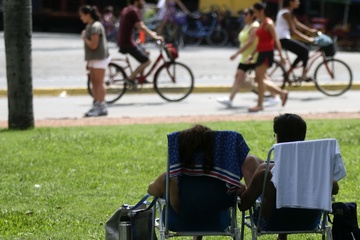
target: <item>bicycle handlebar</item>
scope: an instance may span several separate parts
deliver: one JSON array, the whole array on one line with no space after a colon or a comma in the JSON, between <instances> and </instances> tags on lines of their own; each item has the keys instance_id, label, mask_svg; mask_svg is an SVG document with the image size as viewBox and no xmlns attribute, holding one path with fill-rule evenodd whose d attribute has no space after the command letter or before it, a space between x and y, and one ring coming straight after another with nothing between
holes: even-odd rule
<instances>
[{"instance_id":1,"label":"bicycle handlebar","mask_svg":"<svg viewBox=\"0 0 360 240\"><path fill-rule=\"evenodd\" d=\"M160 47L164 47L164 42L160 40L156 40L156 44Z\"/></svg>"}]
</instances>

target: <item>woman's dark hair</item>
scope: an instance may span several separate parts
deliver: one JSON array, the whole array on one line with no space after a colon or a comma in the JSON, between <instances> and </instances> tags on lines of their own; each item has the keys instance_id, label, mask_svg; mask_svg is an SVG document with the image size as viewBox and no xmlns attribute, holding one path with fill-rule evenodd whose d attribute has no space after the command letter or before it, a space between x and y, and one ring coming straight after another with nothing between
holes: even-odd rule
<instances>
[{"instance_id":1,"label":"woman's dark hair","mask_svg":"<svg viewBox=\"0 0 360 240\"><path fill-rule=\"evenodd\" d=\"M286 8L290 6L290 2L294 0L282 0L282 8Z\"/></svg>"},{"instance_id":2,"label":"woman's dark hair","mask_svg":"<svg viewBox=\"0 0 360 240\"><path fill-rule=\"evenodd\" d=\"M90 14L91 18L95 21L100 21L101 17L101 16L99 12L97 7L95 6L85 5L81 7L80 8L80 12L82 12L84 14Z\"/></svg>"},{"instance_id":3,"label":"woman's dark hair","mask_svg":"<svg viewBox=\"0 0 360 240\"><path fill-rule=\"evenodd\" d=\"M195 168L194 156L197 154L203 154L203 167L205 171L210 171L213 167L214 150L215 136L214 132L209 128L202 125L195 125L194 127L181 131L179 137L179 148L180 162L184 167L191 168Z\"/></svg>"},{"instance_id":4,"label":"woman's dark hair","mask_svg":"<svg viewBox=\"0 0 360 240\"><path fill-rule=\"evenodd\" d=\"M264 3L258 2L260 3L255 3L253 6L253 8L259 11L261 10L265 10L266 8L266 4Z\"/></svg>"},{"instance_id":5,"label":"woman's dark hair","mask_svg":"<svg viewBox=\"0 0 360 240\"><path fill-rule=\"evenodd\" d=\"M306 133L307 129L306 122L299 116L295 114L286 113L278 116L274 118L273 123L273 130L277 137L277 142L280 143L286 142L301 141L305 140Z\"/></svg>"},{"instance_id":6,"label":"woman's dark hair","mask_svg":"<svg viewBox=\"0 0 360 240\"><path fill-rule=\"evenodd\" d=\"M244 10L244 14L246 14L246 13L251 15L253 20L254 20L257 18L254 16L254 12L253 8L247 8Z\"/></svg>"}]
</instances>

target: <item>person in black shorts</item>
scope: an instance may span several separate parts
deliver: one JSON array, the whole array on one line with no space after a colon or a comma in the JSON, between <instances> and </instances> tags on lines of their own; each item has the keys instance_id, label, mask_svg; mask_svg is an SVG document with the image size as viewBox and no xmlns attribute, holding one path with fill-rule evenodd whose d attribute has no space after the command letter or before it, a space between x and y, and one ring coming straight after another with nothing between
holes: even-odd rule
<instances>
[{"instance_id":1,"label":"person in black shorts","mask_svg":"<svg viewBox=\"0 0 360 240\"><path fill-rule=\"evenodd\" d=\"M253 9L250 8L245 10L244 15L244 21L247 23L239 34L240 47L229 59L234 60L240 53L242 56L240 62L237 69L234 82L229 97L218 98L217 101L222 104L229 108L233 107L232 106L232 102L236 94L239 90L242 84L245 80L246 72L255 68L256 57L250 61L248 59L250 54L255 51L257 42L256 33L257 28L258 30L259 24L255 18Z\"/></svg>"},{"instance_id":2,"label":"person in black shorts","mask_svg":"<svg viewBox=\"0 0 360 240\"><path fill-rule=\"evenodd\" d=\"M134 32L135 28L140 31L144 31L147 35L156 40L164 41L162 36L158 36L156 32L150 30L144 23L141 16L140 10L144 8L145 4L145 0L130 0L130 5L122 10L120 20L120 25L118 34L118 45L121 53L128 53L141 63L133 72L128 78L129 82L134 82L136 76L140 73L150 64L150 60L148 54L144 48L137 44L134 38Z\"/></svg>"}]
</instances>

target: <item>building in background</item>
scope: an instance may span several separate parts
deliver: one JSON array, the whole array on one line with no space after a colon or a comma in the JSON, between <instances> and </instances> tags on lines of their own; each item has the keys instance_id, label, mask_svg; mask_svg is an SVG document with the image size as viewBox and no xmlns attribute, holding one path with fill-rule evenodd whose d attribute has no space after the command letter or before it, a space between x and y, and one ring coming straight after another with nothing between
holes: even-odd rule
<instances>
[{"instance_id":1,"label":"building in background","mask_svg":"<svg viewBox=\"0 0 360 240\"><path fill-rule=\"evenodd\" d=\"M127 0L32 0L33 24L33 31L63 32L78 33L83 29L83 25L79 19L78 14L78 10L80 6L85 4L92 5L96 5L101 12L105 7L109 5L113 6L115 14L119 14L121 10L127 5ZM357 16L360 11L360 0L301 0L300 8L294 11L298 18L308 25L312 25L321 28L325 31L330 32L339 25L348 26L349 32L358 33L360 36L360 18ZM251 6L256 2L261 0L181 0L190 11L205 10L211 9L215 6L219 9L226 10L230 10L234 15L243 9ZM274 18L279 7L281 0L266 0L269 10L269 16ZM0 30L3 29L3 0L0 0ZM158 0L146 0L147 3L156 4Z\"/></svg>"}]
</instances>

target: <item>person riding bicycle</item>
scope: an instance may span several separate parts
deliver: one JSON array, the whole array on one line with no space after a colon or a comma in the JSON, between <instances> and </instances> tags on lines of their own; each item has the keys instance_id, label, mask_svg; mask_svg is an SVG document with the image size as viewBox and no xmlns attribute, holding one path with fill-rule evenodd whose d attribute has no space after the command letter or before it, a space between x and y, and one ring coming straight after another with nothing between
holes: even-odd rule
<instances>
[{"instance_id":1,"label":"person riding bicycle","mask_svg":"<svg viewBox=\"0 0 360 240\"><path fill-rule=\"evenodd\" d=\"M282 0L282 9L278 13L276 19L276 24L275 28L282 47L297 55L297 56L288 72L289 73L294 69L301 60L302 62L303 70L301 80L307 81L311 81L311 79L307 79L307 68L306 68L308 60L309 50L307 46L302 42L313 43L315 38L309 37L300 31L306 31L314 34L318 32L316 29L310 28L298 21L298 19L292 14L294 9L298 8L300 4L300 0ZM293 39L291 39L291 36L295 36L303 42Z\"/></svg>"},{"instance_id":2,"label":"person riding bicycle","mask_svg":"<svg viewBox=\"0 0 360 240\"><path fill-rule=\"evenodd\" d=\"M156 34L156 32L150 30L144 23L142 19L140 11L144 8L145 4L145 0L130 0L130 5L122 10L120 20L121 23L119 28L118 43L119 48L119 52L124 53L128 53L141 63L131 74L128 78L129 84L136 86L135 80L137 75L142 72L151 62L145 49L140 46L133 37L135 28L136 28L140 31L144 31L147 35L156 40L163 41L163 37Z\"/></svg>"},{"instance_id":3,"label":"person riding bicycle","mask_svg":"<svg viewBox=\"0 0 360 240\"><path fill-rule=\"evenodd\" d=\"M190 14L190 12L186 7L181 1L182 0L165 0L165 10L162 22L161 23L157 30L157 32L160 36L162 34L165 27L168 22L172 23L176 23L176 14L177 10L176 9L176 5L178 5L184 13L189 14Z\"/></svg>"}]
</instances>

